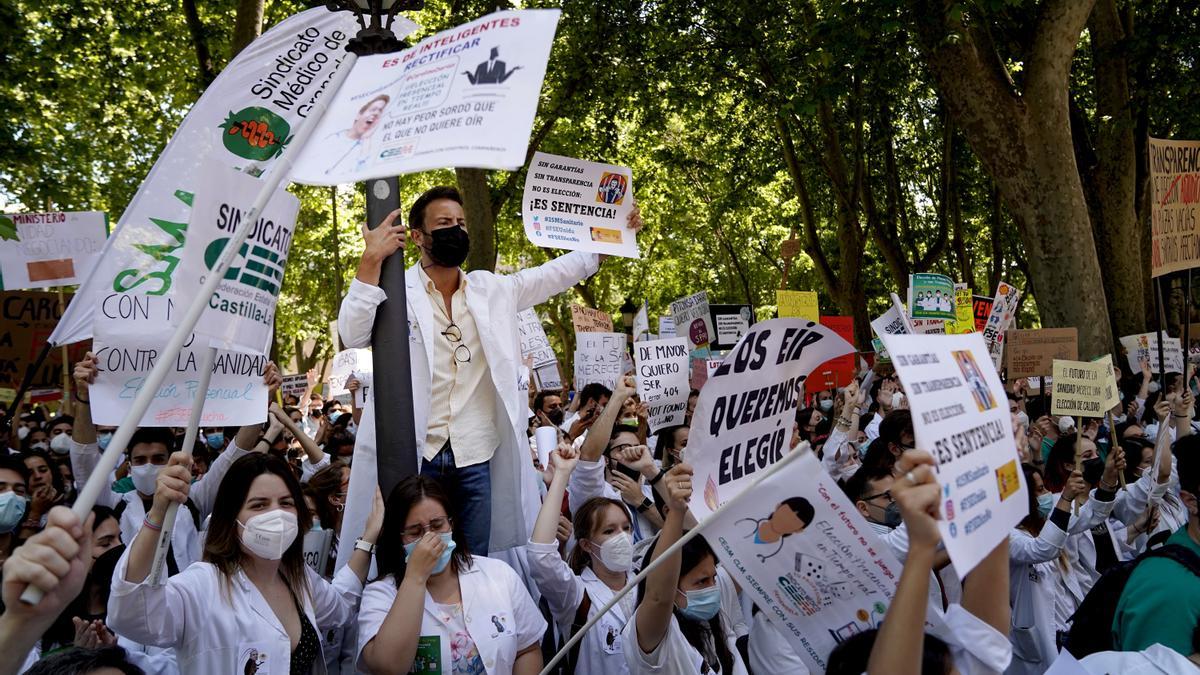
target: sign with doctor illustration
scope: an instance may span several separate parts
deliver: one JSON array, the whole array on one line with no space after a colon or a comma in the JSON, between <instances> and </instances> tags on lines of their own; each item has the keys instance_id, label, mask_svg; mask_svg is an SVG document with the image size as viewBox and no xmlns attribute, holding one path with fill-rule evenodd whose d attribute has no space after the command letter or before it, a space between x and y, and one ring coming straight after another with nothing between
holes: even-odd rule
<instances>
[{"instance_id":1,"label":"sign with doctor illustration","mask_svg":"<svg viewBox=\"0 0 1200 675\"><path fill-rule=\"evenodd\" d=\"M740 500L726 509L708 525L703 533L725 568L787 640L811 672L825 672L829 653L841 642L861 632L878 627L892 601L902 566L822 466L814 454L805 447L802 455L756 486L754 498Z\"/></svg>"}]
</instances>

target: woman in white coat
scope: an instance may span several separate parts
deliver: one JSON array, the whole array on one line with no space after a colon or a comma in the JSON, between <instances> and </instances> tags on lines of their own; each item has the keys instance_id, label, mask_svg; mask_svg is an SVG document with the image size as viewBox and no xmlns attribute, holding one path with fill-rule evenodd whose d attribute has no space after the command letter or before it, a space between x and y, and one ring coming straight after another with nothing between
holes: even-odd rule
<instances>
[{"instance_id":1,"label":"woman in white coat","mask_svg":"<svg viewBox=\"0 0 1200 675\"><path fill-rule=\"evenodd\" d=\"M1029 513L1011 532L1009 539L1010 601L1012 608L1010 638L1013 648L1013 657L1006 674L1042 674L1057 657L1055 611L1056 566L1066 563L1062 558L1074 498L1088 490L1080 472L1073 472L1058 497L1045 488L1041 470L1026 463L1023 468L1029 492Z\"/></svg>"},{"instance_id":2,"label":"woman in white coat","mask_svg":"<svg viewBox=\"0 0 1200 675\"><path fill-rule=\"evenodd\" d=\"M140 532L117 566L109 602L108 624L115 632L143 644L174 648L182 674L280 672L325 673L319 632L351 622L382 515L379 508L355 557L330 584L303 563L302 538L312 519L293 472L284 460L258 452L241 458L233 464L219 487L205 545L204 558L159 586L146 583L164 513L171 502L182 503L188 497L190 457L175 452L168 466L159 472L154 501Z\"/></svg>"},{"instance_id":3,"label":"woman in white coat","mask_svg":"<svg viewBox=\"0 0 1200 675\"><path fill-rule=\"evenodd\" d=\"M471 673L536 675L542 667L540 643L547 625L517 572L501 560L470 555L463 532L451 516L453 509L441 484L426 476L417 475L401 480L388 498L377 562L381 578L365 588L358 623L358 669L375 675L398 673Z\"/></svg>"},{"instance_id":4,"label":"woman in white coat","mask_svg":"<svg viewBox=\"0 0 1200 675\"><path fill-rule=\"evenodd\" d=\"M554 453L554 475L535 525L527 553L532 576L547 603L561 635L566 639L595 614L628 582L633 565L632 522L621 501L602 497L593 497L582 504L574 513L573 524L576 541L567 562L559 554L556 537L560 509L569 479L579 460L579 453L568 443L562 443ZM590 630L571 652L568 667L578 675L601 675L629 673L622 647L622 632L636 605L636 597L630 592Z\"/></svg>"}]
</instances>

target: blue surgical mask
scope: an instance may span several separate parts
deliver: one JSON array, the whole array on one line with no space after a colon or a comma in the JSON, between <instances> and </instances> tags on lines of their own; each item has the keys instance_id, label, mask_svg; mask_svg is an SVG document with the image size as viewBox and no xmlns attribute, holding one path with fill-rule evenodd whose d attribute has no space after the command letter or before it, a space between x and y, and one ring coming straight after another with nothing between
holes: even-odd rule
<instances>
[{"instance_id":1,"label":"blue surgical mask","mask_svg":"<svg viewBox=\"0 0 1200 675\"><path fill-rule=\"evenodd\" d=\"M456 542L453 542L452 533L438 533L446 547L436 563L432 574L436 575L441 573L449 563L452 555L456 547ZM405 553L406 564L420 540L404 545Z\"/></svg>"},{"instance_id":2,"label":"blue surgical mask","mask_svg":"<svg viewBox=\"0 0 1200 675\"><path fill-rule=\"evenodd\" d=\"M208 447L215 450L221 450L224 446L224 432L220 433L214 433L206 435L206 440Z\"/></svg>"},{"instance_id":3,"label":"blue surgical mask","mask_svg":"<svg viewBox=\"0 0 1200 675\"><path fill-rule=\"evenodd\" d=\"M25 514L27 503L25 497L10 490L0 494L0 534L12 532L21 521Z\"/></svg>"},{"instance_id":4,"label":"blue surgical mask","mask_svg":"<svg viewBox=\"0 0 1200 675\"><path fill-rule=\"evenodd\" d=\"M113 432L102 432L97 435L97 444L100 451L103 452L108 446L113 436Z\"/></svg>"},{"instance_id":5,"label":"blue surgical mask","mask_svg":"<svg viewBox=\"0 0 1200 675\"><path fill-rule=\"evenodd\" d=\"M826 399L818 401L818 406L822 412L828 412L833 409L834 402L832 399Z\"/></svg>"},{"instance_id":6,"label":"blue surgical mask","mask_svg":"<svg viewBox=\"0 0 1200 675\"><path fill-rule=\"evenodd\" d=\"M1039 514L1044 518L1048 517L1055 504L1054 494L1050 493L1041 494L1037 499Z\"/></svg>"},{"instance_id":7,"label":"blue surgical mask","mask_svg":"<svg viewBox=\"0 0 1200 675\"><path fill-rule=\"evenodd\" d=\"M684 594L687 600L687 607L679 609L685 617L694 621L709 621L720 611L720 589L716 584L711 587L689 591Z\"/></svg>"}]
</instances>

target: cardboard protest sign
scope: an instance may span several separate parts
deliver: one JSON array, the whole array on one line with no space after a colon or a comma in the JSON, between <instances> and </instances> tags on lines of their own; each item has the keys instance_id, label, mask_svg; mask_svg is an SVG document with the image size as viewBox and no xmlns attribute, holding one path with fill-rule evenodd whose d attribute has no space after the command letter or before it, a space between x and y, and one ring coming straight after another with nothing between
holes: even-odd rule
<instances>
[{"instance_id":1,"label":"cardboard protest sign","mask_svg":"<svg viewBox=\"0 0 1200 675\"><path fill-rule=\"evenodd\" d=\"M304 374L291 374L282 376L282 383L280 389L280 394L285 398L289 396L301 397L307 389L307 376Z\"/></svg>"},{"instance_id":2,"label":"cardboard protest sign","mask_svg":"<svg viewBox=\"0 0 1200 675\"><path fill-rule=\"evenodd\" d=\"M897 306L893 305L883 314L871 322L872 331L878 336L897 334L905 334L907 330L906 323ZM876 354L882 359L891 360L881 339L876 338L871 341Z\"/></svg>"},{"instance_id":3,"label":"cardboard protest sign","mask_svg":"<svg viewBox=\"0 0 1200 675\"><path fill-rule=\"evenodd\" d=\"M995 368L999 370L1003 361L1004 343L1005 333L1015 318L1016 310L1020 295L1020 291L1006 282L1000 282L985 326L981 332L989 349L989 353Z\"/></svg>"},{"instance_id":4,"label":"cardboard protest sign","mask_svg":"<svg viewBox=\"0 0 1200 675\"><path fill-rule=\"evenodd\" d=\"M677 336L675 328L674 319L669 316L660 316L658 319L658 328L659 326L658 337L661 339L673 338Z\"/></svg>"},{"instance_id":5,"label":"cardboard protest sign","mask_svg":"<svg viewBox=\"0 0 1200 675\"><path fill-rule=\"evenodd\" d=\"M102 212L48 212L37 213L0 214L0 289L13 290L46 288L79 284L85 280L95 264L108 236L107 215Z\"/></svg>"},{"instance_id":6,"label":"cardboard protest sign","mask_svg":"<svg viewBox=\"0 0 1200 675\"><path fill-rule=\"evenodd\" d=\"M517 314L521 357L532 359L534 369L548 365L557 361L556 355L549 342L541 322L533 308L529 308Z\"/></svg>"},{"instance_id":7,"label":"cardboard protest sign","mask_svg":"<svg viewBox=\"0 0 1200 675\"><path fill-rule=\"evenodd\" d=\"M701 291L693 295L684 297L672 302L670 307L675 329L681 336L688 339L694 352L699 351L698 356L706 356L705 350L709 348L711 341L716 337L712 321L706 291ZM664 334L660 329L660 335Z\"/></svg>"},{"instance_id":8,"label":"cardboard protest sign","mask_svg":"<svg viewBox=\"0 0 1200 675\"><path fill-rule=\"evenodd\" d=\"M829 389L847 386L854 378L856 367L856 353L852 352L835 358L819 365L813 372L806 383L808 391L812 392L821 389ZM821 316L820 324L832 330L848 344L854 344L853 318L840 316Z\"/></svg>"},{"instance_id":9,"label":"cardboard protest sign","mask_svg":"<svg viewBox=\"0 0 1200 675\"><path fill-rule=\"evenodd\" d=\"M373 371L368 371L360 372L356 371L351 375L359 381L359 386L352 394L355 407L361 409L365 408L367 400L373 397ZM526 378L524 391L528 392L528 381Z\"/></svg>"},{"instance_id":10,"label":"cardboard protest sign","mask_svg":"<svg viewBox=\"0 0 1200 675\"><path fill-rule=\"evenodd\" d=\"M909 400L917 447L930 450L937 464L938 480L943 489L942 517L938 522L943 541L958 574L965 575L986 555L1028 514L1028 500L1013 437L1005 392L996 370L992 367L982 333L935 337L886 334L883 338Z\"/></svg>"},{"instance_id":11,"label":"cardboard protest sign","mask_svg":"<svg viewBox=\"0 0 1200 675\"><path fill-rule=\"evenodd\" d=\"M814 321L819 320L818 295L816 291L801 291L777 290L776 293L779 318L787 318L791 317L802 318Z\"/></svg>"},{"instance_id":12,"label":"cardboard protest sign","mask_svg":"<svg viewBox=\"0 0 1200 675\"><path fill-rule=\"evenodd\" d=\"M1107 354L1102 357L1096 359L1092 362L1101 366L1104 377L1102 384L1102 406L1105 411L1111 410L1116 406L1120 404L1120 394L1115 370L1111 354Z\"/></svg>"},{"instance_id":13,"label":"cardboard protest sign","mask_svg":"<svg viewBox=\"0 0 1200 675\"><path fill-rule=\"evenodd\" d=\"M319 530L311 530L306 533L303 539L303 558L305 564L319 574L325 574L327 562L328 564L334 531L331 527Z\"/></svg>"},{"instance_id":14,"label":"cardboard protest sign","mask_svg":"<svg viewBox=\"0 0 1200 675\"><path fill-rule=\"evenodd\" d=\"M908 306L911 319L921 319L955 320L956 316L954 308L954 283L949 277L939 274L920 273L911 275L908 295Z\"/></svg>"},{"instance_id":15,"label":"cardboard protest sign","mask_svg":"<svg viewBox=\"0 0 1200 675\"><path fill-rule=\"evenodd\" d=\"M109 294L97 309L93 347L99 372L89 392L93 422L100 425L118 425L130 409L133 401L157 361L164 339L164 330L170 330L174 312L182 310L166 297L123 294ZM192 335L174 361L174 368L167 375L139 424L153 427L186 426L196 396L206 396L201 426L239 426L261 423L266 419L268 399L262 376L268 360L265 355L218 350L207 392L199 392L199 365L208 349L207 339Z\"/></svg>"},{"instance_id":16,"label":"cardboard protest sign","mask_svg":"<svg viewBox=\"0 0 1200 675\"><path fill-rule=\"evenodd\" d=\"M1146 361L1150 364L1151 372L1155 374L1162 374L1159 367L1158 350L1158 338L1157 333L1146 333L1121 337L1119 341L1126 352L1129 369L1133 373L1141 373L1142 362ZM1184 361L1180 339L1164 336L1163 345L1165 370L1169 372L1184 373Z\"/></svg>"},{"instance_id":17,"label":"cardboard protest sign","mask_svg":"<svg viewBox=\"0 0 1200 675\"><path fill-rule=\"evenodd\" d=\"M1151 137L1149 141L1149 158L1152 188L1151 205L1151 257L1152 277L1200 266L1200 247L1196 246L1200 238L1200 141L1182 141L1158 139Z\"/></svg>"},{"instance_id":18,"label":"cardboard protest sign","mask_svg":"<svg viewBox=\"0 0 1200 675\"><path fill-rule=\"evenodd\" d=\"M982 332L986 326L990 315L993 303L993 299L985 296L973 295L972 304L976 332Z\"/></svg>"},{"instance_id":19,"label":"cardboard protest sign","mask_svg":"<svg viewBox=\"0 0 1200 675\"><path fill-rule=\"evenodd\" d=\"M626 218L633 208L634 200L631 168L536 152L527 171L523 199L522 217L527 238L537 246L636 258L640 257L635 232L628 227Z\"/></svg>"},{"instance_id":20,"label":"cardboard protest sign","mask_svg":"<svg viewBox=\"0 0 1200 675\"><path fill-rule=\"evenodd\" d=\"M1051 374L1055 360L1067 360L1072 361L1078 359L1078 332L1075 327L1025 330L1008 330L1006 338L1006 363L1008 379L1012 379Z\"/></svg>"},{"instance_id":21,"label":"cardboard protest sign","mask_svg":"<svg viewBox=\"0 0 1200 675\"><path fill-rule=\"evenodd\" d=\"M72 294L66 293L60 298L57 293L34 291L0 291L0 377L0 388L14 390L7 400L13 399L28 368L36 359L37 355L72 300ZM51 349L47 358L34 374L30 389L55 389L61 398L62 376L62 349ZM89 347L85 342L71 347L69 359L73 363L80 359Z\"/></svg>"},{"instance_id":22,"label":"cardboard protest sign","mask_svg":"<svg viewBox=\"0 0 1200 675\"><path fill-rule=\"evenodd\" d=\"M499 11L435 34L400 52L360 57L297 160L293 181L316 185L334 185L453 166L515 170L525 164L527 146L560 10Z\"/></svg>"},{"instance_id":23,"label":"cardboard protest sign","mask_svg":"<svg viewBox=\"0 0 1200 675\"><path fill-rule=\"evenodd\" d=\"M610 315L600 310L577 304L570 304L573 326L576 333L613 333L613 322Z\"/></svg>"},{"instance_id":24,"label":"cardboard protest sign","mask_svg":"<svg viewBox=\"0 0 1200 675\"><path fill-rule=\"evenodd\" d=\"M362 380L361 374L373 373L373 358L371 350L362 348L344 350L335 355L328 383L329 387L328 396L333 397L345 396L350 393L345 385L347 380L353 375Z\"/></svg>"},{"instance_id":25,"label":"cardboard protest sign","mask_svg":"<svg viewBox=\"0 0 1200 675\"><path fill-rule=\"evenodd\" d=\"M1069 416L1073 418L1084 417L1102 417L1109 408L1104 407L1107 395L1106 384L1111 374L1111 365L1100 362L1084 362L1055 359L1053 363L1052 399L1051 414Z\"/></svg>"},{"instance_id":26,"label":"cardboard protest sign","mask_svg":"<svg viewBox=\"0 0 1200 675\"><path fill-rule=\"evenodd\" d=\"M976 331L971 289L962 284L955 284L955 313L956 317L954 321L946 321L945 325L947 334L964 334Z\"/></svg>"},{"instance_id":27,"label":"cardboard protest sign","mask_svg":"<svg viewBox=\"0 0 1200 675\"><path fill-rule=\"evenodd\" d=\"M683 424L689 392L689 345L685 338L635 343L635 379L640 400L648 404L650 431L655 434L662 428Z\"/></svg>"},{"instance_id":28,"label":"cardboard protest sign","mask_svg":"<svg viewBox=\"0 0 1200 675\"><path fill-rule=\"evenodd\" d=\"M715 332L715 336L710 345L713 350L726 350L731 349L754 322L753 308L749 305L710 305L710 312Z\"/></svg>"},{"instance_id":29,"label":"cardboard protest sign","mask_svg":"<svg viewBox=\"0 0 1200 675\"><path fill-rule=\"evenodd\" d=\"M560 390L564 388L557 361L537 368L533 371L537 378L537 384L539 391Z\"/></svg>"},{"instance_id":30,"label":"cardboard protest sign","mask_svg":"<svg viewBox=\"0 0 1200 675\"><path fill-rule=\"evenodd\" d=\"M911 319L911 323L913 330L913 334L926 335L943 335L947 334L947 321L939 319Z\"/></svg>"},{"instance_id":31,"label":"cardboard protest sign","mask_svg":"<svg viewBox=\"0 0 1200 675\"><path fill-rule=\"evenodd\" d=\"M191 107L121 216L91 274L78 291L82 301L69 309L51 339L54 344L72 343L91 336L93 310L108 293L115 291L159 295L169 292L185 239L195 188L206 160L214 158L233 168L267 171L311 109L315 98L324 92L335 65L344 58L346 45L359 29L352 14L319 7L296 13L270 28L239 52L225 67ZM416 29L415 23L398 16L392 28L399 38ZM313 147L328 148L315 137Z\"/></svg>"},{"instance_id":32,"label":"cardboard protest sign","mask_svg":"<svg viewBox=\"0 0 1200 675\"><path fill-rule=\"evenodd\" d=\"M242 221L259 193L260 180L211 160L205 164L198 182L186 238L170 295L181 308L190 305L197 291L239 228L250 227L252 231L218 286L195 328L196 334L210 338L213 346L262 354L268 354L273 334L276 303L283 284L284 272L300 204L298 199L283 189L278 190L254 223Z\"/></svg>"},{"instance_id":33,"label":"cardboard protest sign","mask_svg":"<svg viewBox=\"0 0 1200 675\"><path fill-rule=\"evenodd\" d=\"M626 335L622 333L613 333L587 332L577 334L576 349L574 356L575 375L573 384L578 392L589 383L598 382L611 390L615 388L617 380L624 374L624 356L626 352Z\"/></svg>"},{"instance_id":34,"label":"cardboard protest sign","mask_svg":"<svg viewBox=\"0 0 1200 675\"><path fill-rule=\"evenodd\" d=\"M728 508L702 532L723 565L759 609L772 621L812 673L825 673L829 654L838 643L853 635L879 626L892 600L901 571L901 565L833 479L823 469L814 453L808 451L755 488L755 495ZM693 504L703 502L693 492Z\"/></svg>"},{"instance_id":35,"label":"cardboard protest sign","mask_svg":"<svg viewBox=\"0 0 1200 675\"><path fill-rule=\"evenodd\" d=\"M776 462L788 451L792 424L800 400L800 390L815 368L831 359L854 351L853 347L829 328L803 319L787 318L756 323L738 343L701 390L693 416L685 459L695 468L695 483L704 488L694 491L690 506L697 519L701 520L745 487L758 473Z\"/></svg>"},{"instance_id":36,"label":"cardboard protest sign","mask_svg":"<svg viewBox=\"0 0 1200 675\"><path fill-rule=\"evenodd\" d=\"M650 326L649 322L647 305L644 301L639 310L635 316L632 328L632 337L635 342L645 339L654 339L649 330Z\"/></svg>"}]
</instances>

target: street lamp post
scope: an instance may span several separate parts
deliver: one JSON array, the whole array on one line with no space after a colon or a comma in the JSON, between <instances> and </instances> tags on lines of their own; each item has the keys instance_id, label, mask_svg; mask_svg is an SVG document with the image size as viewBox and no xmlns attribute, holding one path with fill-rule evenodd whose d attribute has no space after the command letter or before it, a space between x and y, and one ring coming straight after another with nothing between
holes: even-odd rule
<instances>
[{"instance_id":1,"label":"street lamp post","mask_svg":"<svg viewBox=\"0 0 1200 675\"><path fill-rule=\"evenodd\" d=\"M415 473L417 465L404 261L403 253L388 257L382 264L379 284L387 298L378 308L372 334L374 365L373 385L376 459L379 486L385 498L402 479ZM351 11L357 16L361 29L349 42L347 50L359 56L396 52L409 46L393 34L391 27L397 12L419 10L424 6L423 0L332 0L324 4L332 11ZM397 177L368 180L366 199L368 226L373 229L381 224L388 213L400 207L399 182Z\"/></svg>"}]
</instances>

